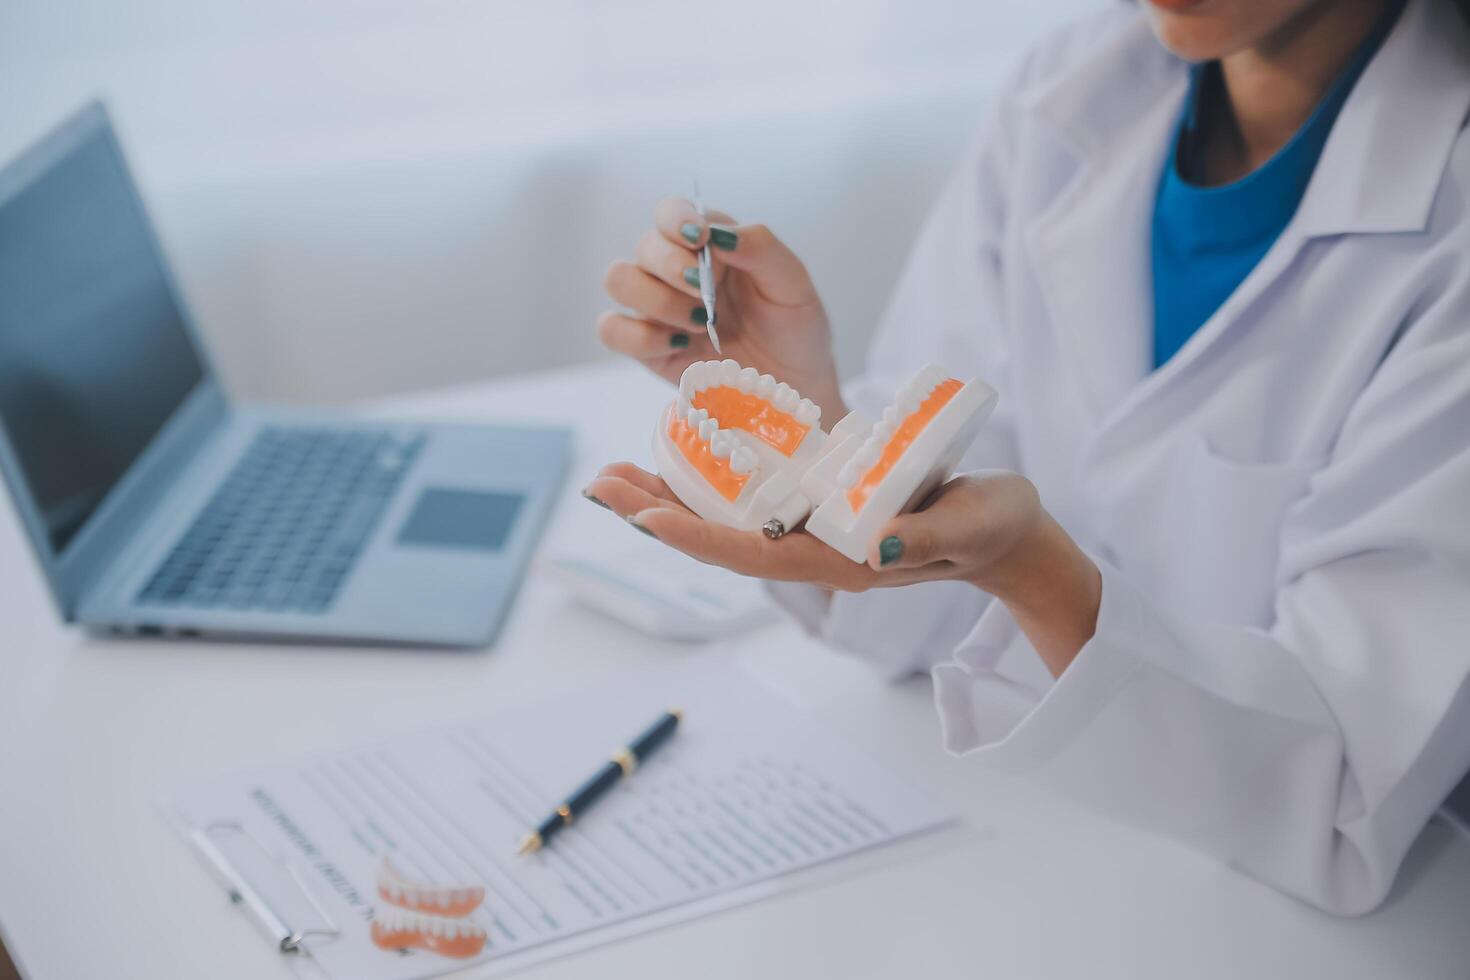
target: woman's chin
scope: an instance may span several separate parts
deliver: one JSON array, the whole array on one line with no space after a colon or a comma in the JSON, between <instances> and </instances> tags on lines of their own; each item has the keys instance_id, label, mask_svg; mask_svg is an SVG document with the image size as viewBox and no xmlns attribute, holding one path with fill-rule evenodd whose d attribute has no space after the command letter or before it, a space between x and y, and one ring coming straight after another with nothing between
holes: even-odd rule
<instances>
[{"instance_id":1,"label":"woman's chin","mask_svg":"<svg viewBox=\"0 0 1470 980\"><path fill-rule=\"evenodd\" d=\"M1243 46L1240 40L1238 26L1228 17L1210 15L1208 0L1147 0L1143 5L1157 39L1169 52L1182 59L1192 62L1204 62L1222 58Z\"/></svg>"},{"instance_id":2,"label":"woman's chin","mask_svg":"<svg viewBox=\"0 0 1470 980\"><path fill-rule=\"evenodd\" d=\"M1217 60L1261 44L1305 13L1314 9L1325 15L1330 15L1331 0L1180 0L1138 0L1161 44L1177 57L1194 62Z\"/></svg>"}]
</instances>

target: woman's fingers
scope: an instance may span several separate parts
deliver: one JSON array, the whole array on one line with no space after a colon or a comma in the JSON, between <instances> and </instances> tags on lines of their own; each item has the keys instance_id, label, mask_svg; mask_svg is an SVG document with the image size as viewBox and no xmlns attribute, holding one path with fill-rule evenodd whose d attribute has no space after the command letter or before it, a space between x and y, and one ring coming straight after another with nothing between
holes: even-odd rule
<instances>
[{"instance_id":1,"label":"woman's fingers","mask_svg":"<svg viewBox=\"0 0 1470 980\"><path fill-rule=\"evenodd\" d=\"M630 521L647 530L662 542L706 563L721 566L743 575L771 580L806 582L844 591L862 591L879 584L899 584L897 580L878 575L866 566L852 562L811 536L798 532L773 540L756 531L740 531L702 519L687 510L656 506L631 516Z\"/></svg>"},{"instance_id":2,"label":"woman's fingers","mask_svg":"<svg viewBox=\"0 0 1470 980\"><path fill-rule=\"evenodd\" d=\"M671 242L656 230L648 230L640 239L635 248L634 256L637 265L661 281L696 300L700 298L700 273L697 253Z\"/></svg>"},{"instance_id":3,"label":"woman's fingers","mask_svg":"<svg viewBox=\"0 0 1470 980\"><path fill-rule=\"evenodd\" d=\"M660 476L645 470L630 462L618 462L602 467L596 478L614 478L623 480L661 499L683 506L681 502Z\"/></svg>"},{"instance_id":4,"label":"woman's fingers","mask_svg":"<svg viewBox=\"0 0 1470 980\"><path fill-rule=\"evenodd\" d=\"M661 238L675 246L688 250L696 249L710 242L713 261L747 272L755 279L760 291L769 300L780 305L797 305L815 301L816 293L809 274L798 257L763 224L736 225L727 214L708 211L707 222L701 220L691 202L682 198L665 198L655 208L655 223Z\"/></svg>"},{"instance_id":5,"label":"woman's fingers","mask_svg":"<svg viewBox=\"0 0 1470 980\"><path fill-rule=\"evenodd\" d=\"M655 225L660 235L670 242L687 250L697 249L706 244L710 223L734 224L734 219L722 211L708 210L705 218L701 218L692 201L682 197L666 197L658 202L654 211Z\"/></svg>"},{"instance_id":6,"label":"woman's fingers","mask_svg":"<svg viewBox=\"0 0 1470 980\"><path fill-rule=\"evenodd\" d=\"M665 508L684 510L680 503L662 498L622 478L609 476L601 476L591 481L582 492L587 498L606 507L620 517L627 519L637 514L647 512L652 509Z\"/></svg>"},{"instance_id":7,"label":"woman's fingers","mask_svg":"<svg viewBox=\"0 0 1470 980\"><path fill-rule=\"evenodd\" d=\"M705 336L615 312L606 312L599 316L596 326L601 342L611 350L643 361L664 363L664 359L675 358L680 371L692 361L713 356L713 350Z\"/></svg>"},{"instance_id":8,"label":"woman's fingers","mask_svg":"<svg viewBox=\"0 0 1470 980\"><path fill-rule=\"evenodd\" d=\"M973 568L982 567L999 558L1022 539L1041 510L1033 484L1016 474L1002 471L986 471L958 476L940 488L919 511L897 516L885 524L869 549L869 566L886 571L931 567L937 572L945 570L938 566Z\"/></svg>"},{"instance_id":9,"label":"woman's fingers","mask_svg":"<svg viewBox=\"0 0 1470 980\"><path fill-rule=\"evenodd\" d=\"M616 261L608 269L603 283L608 294L614 301L639 313L642 317L690 332L703 332L706 313L704 306L698 299L667 284L636 265L625 261Z\"/></svg>"},{"instance_id":10,"label":"woman's fingers","mask_svg":"<svg viewBox=\"0 0 1470 980\"><path fill-rule=\"evenodd\" d=\"M719 264L748 273L762 297L772 303L783 306L796 306L816 302L817 295L810 275L801 261L767 226L759 224L727 227L716 224L711 229L712 255Z\"/></svg>"},{"instance_id":11,"label":"woman's fingers","mask_svg":"<svg viewBox=\"0 0 1470 980\"><path fill-rule=\"evenodd\" d=\"M704 562L721 566L744 575L774 580L806 582L844 591L859 591L878 586L893 586L942 577L952 564L943 560L920 567L884 568L881 572L863 564L852 562L812 536L798 531L773 540L758 532L742 531L704 520L689 510L660 477L626 461L605 466L583 491L586 496L653 535L663 543Z\"/></svg>"},{"instance_id":12,"label":"woman's fingers","mask_svg":"<svg viewBox=\"0 0 1470 980\"><path fill-rule=\"evenodd\" d=\"M770 569L771 563L763 548L761 536L757 533L740 531L704 520L688 511L681 513L671 509L657 508L632 515L631 521L650 532L662 542L704 562L720 565L742 574L773 577L762 570Z\"/></svg>"}]
</instances>

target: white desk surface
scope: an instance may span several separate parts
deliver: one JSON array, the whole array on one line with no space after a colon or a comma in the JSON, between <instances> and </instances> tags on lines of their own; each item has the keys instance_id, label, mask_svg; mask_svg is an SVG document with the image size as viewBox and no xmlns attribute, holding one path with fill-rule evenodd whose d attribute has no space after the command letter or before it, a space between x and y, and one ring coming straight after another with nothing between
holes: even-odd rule
<instances>
[{"instance_id":1,"label":"white desk surface","mask_svg":"<svg viewBox=\"0 0 1470 980\"><path fill-rule=\"evenodd\" d=\"M34 980L287 978L291 973L246 916L232 906L156 809L162 794L201 777L478 714L611 678L627 669L703 656L740 656L777 688L992 834L952 849L746 906L532 968L526 978L698 976L702 978L1150 978L1457 978L1470 977L1470 847L1436 825L1425 831L1385 908L1361 920L1334 920L1206 858L1042 796L1016 779L943 754L925 680L888 687L850 659L822 650L783 624L750 637L735 653L650 641L576 607L539 575L528 581L502 639L489 651L462 653L102 640L60 624L9 505L0 512L0 931L24 974ZM577 496L600 463L619 457L645 460L650 419L667 391L628 365L587 367L399 400L376 410L402 416L563 422L579 429L578 454L545 544L595 548L635 532Z\"/></svg>"}]
</instances>

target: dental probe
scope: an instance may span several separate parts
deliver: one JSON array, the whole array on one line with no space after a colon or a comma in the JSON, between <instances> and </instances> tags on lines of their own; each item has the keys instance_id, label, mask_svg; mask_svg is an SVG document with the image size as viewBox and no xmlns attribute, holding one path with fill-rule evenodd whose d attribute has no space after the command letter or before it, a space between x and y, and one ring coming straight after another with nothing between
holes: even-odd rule
<instances>
[{"instance_id":1,"label":"dental probe","mask_svg":"<svg viewBox=\"0 0 1470 980\"><path fill-rule=\"evenodd\" d=\"M722 353L716 326L716 293L709 242L707 237L705 245L699 250L698 261L700 295L707 315L706 326L708 337L716 353ZM702 202L697 178L694 182L694 204L701 221L707 224L705 211Z\"/></svg>"}]
</instances>

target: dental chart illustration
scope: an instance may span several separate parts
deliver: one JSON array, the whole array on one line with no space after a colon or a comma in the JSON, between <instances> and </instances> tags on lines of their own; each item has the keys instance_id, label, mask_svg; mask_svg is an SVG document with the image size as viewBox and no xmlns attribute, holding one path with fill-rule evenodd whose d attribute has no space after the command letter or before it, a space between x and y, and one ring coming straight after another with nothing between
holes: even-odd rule
<instances>
[{"instance_id":1,"label":"dental chart illustration","mask_svg":"<svg viewBox=\"0 0 1470 980\"><path fill-rule=\"evenodd\" d=\"M917 506L950 475L995 405L997 392L979 379L963 383L936 366L925 367L901 391L876 422L854 411L825 433L820 426L821 408L786 384L730 359L692 363L683 373L676 398L661 412L652 447L660 475L682 502L704 519L743 530L759 530L776 539L806 520L806 531L853 561L864 562L875 535L888 520Z\"/></svg>"},{"instance_id":2,"label":"dental chart illustration","mask_svg":"<svg viewBox=\"0 0 1470 980\"><path fill-rule=\"evenodd\" d=\"M389 907L380 910L372 921L370 932L373 943L386 950L420 949L453 958L470 958L482 952L488 940L486 928L469 918L483 902L485 890L481 885L433 885L408 879L385 858L377 878L377 894Z\"/></svg>"}]
</instances>

